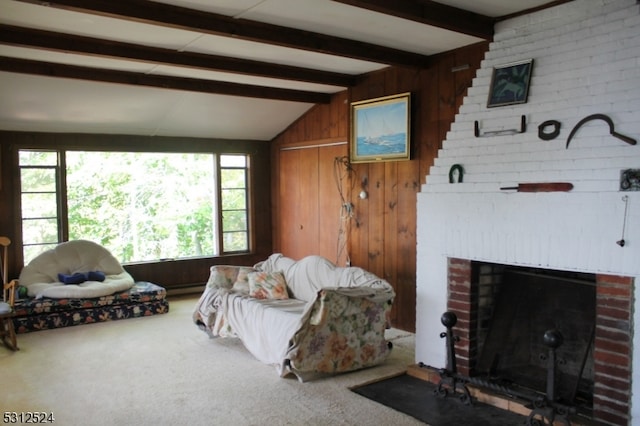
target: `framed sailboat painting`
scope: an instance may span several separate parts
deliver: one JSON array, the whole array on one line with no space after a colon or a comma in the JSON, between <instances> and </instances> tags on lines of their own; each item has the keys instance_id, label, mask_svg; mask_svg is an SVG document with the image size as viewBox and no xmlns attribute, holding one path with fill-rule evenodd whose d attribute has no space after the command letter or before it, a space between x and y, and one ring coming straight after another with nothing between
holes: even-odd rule
<instances>
[{"instance_id":1,"label":"framed sailboat painting","mask_svg":"<svg viewBox=\"0 0 640 426\"><path fill-rule=\"evenodd\" d=\"M410 160L410 131L411 117L410 92L400 94L351 103L351 121L350 162L356 163L406 160Z\"/></svg>"}]
</instances>

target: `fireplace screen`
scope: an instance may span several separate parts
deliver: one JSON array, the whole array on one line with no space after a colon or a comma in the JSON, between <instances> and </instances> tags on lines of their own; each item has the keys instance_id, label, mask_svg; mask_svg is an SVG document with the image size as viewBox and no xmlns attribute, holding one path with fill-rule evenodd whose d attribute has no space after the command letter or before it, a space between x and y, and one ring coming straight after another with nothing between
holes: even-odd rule
<instances>
[{"instance_id":1,"label":"fireplace screen","mask_svg":"<svg viewBox=\"0 0 640 426\"><path fill-rule=\"evenodd\" d=\"M546 330L557 329L562 335L565 341L556 351L560 361L556 379L558 399L570 404L590 406L592 402L594 377L593 352L596 311L596 295L595 276L592 281L587 274L571 275L553 271L543 271L523 269L505 269L494 300L492 317L489 322L484 343L480 345L476 373L490 377L492 381L544 392L546 384L546 362L544 357L549 350L542 340Z\"/></svg>"}]
</instances>

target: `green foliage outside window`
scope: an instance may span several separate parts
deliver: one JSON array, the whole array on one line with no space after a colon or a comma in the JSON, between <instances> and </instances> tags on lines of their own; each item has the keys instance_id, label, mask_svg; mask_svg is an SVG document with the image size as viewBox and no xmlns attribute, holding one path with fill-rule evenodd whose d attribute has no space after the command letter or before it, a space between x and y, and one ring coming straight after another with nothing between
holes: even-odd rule
<instances>
[{"instance_id":1,"label":"green foliage outside window","mask_svg":"<svg viewBox=\"0 0 640 426\"><path fill-rule=\"evenodd\" d=\"M217 192L214 179L217 157L213 154L66 151L65 155L66 167L66 198L69 240L87 239L105 246L122 262L130 262L218 255L217 232ZM57 158L52 166L50 156L43 160L39 157L53 152L21 151L23 235L25 246L25 262L37 254L34 249L47 249L58 240L57 203L60 199L56 189ZM222 216L222 252L248 251L246 155L221 155L220 204ZM54 235L45 229L53 224ZM46 162L49 168L36 168Z\"/></svg>"},{"instance_id":2,"label":"green foliage outside window","mask_svg":"<svg viewBox=\"0 0 640 426\"><path fill-rule=\"evenodd\" d=\"M69 239L92 239L111 249L112 253L123 262L140 261L216 254L213 242L213 156L209 154L169 154L102 152L67 152L67 197L69 225Z\"/></svg>"}]
</instances>

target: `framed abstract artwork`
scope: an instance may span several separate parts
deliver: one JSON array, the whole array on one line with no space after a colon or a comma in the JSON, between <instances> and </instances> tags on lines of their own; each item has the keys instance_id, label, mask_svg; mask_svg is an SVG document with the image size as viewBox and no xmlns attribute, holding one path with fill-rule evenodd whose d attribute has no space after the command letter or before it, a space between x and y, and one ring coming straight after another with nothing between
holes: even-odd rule
<instances>
[{"instance_id":1,"label":"framed abstract artwork","mask_svg":"<svg viewBox=\"0 0 640 426\"><path fill-rule=\"evenodd\" d=\"M493 107L523 103L527 102L530 81L533 64L533 59L528 59L522 61L514 62L494 67L487 105L487 107Z\"/></svg>"},{"instance_id":2,"label":"framed abstract artwork","mask_svg":"<svg viewBox=\"0 0 640 426\"><path fill-rule=\"evenodd\" d=\"M400 94L351 103L351 123L350 162L356 163L406 160L410 159L411 93Z\"/></svg>"}]
</instances>

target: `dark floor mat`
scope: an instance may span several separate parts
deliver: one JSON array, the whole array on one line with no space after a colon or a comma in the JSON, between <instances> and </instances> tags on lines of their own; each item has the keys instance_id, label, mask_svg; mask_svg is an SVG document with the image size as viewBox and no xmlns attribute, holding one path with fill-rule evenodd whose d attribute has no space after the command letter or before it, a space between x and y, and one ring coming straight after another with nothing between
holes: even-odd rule
<instances>
[{"instance_id":1,"label":"dark floor mat","mask_svg":"<svg viewBox=\"0 0 640 426\"><path fill-rule=\"evenodd\" d=\"M464 405L457 397L450 397L444 398L434 395L435 385L429 382L405 374L351 389L352 391L381 404L409 415L432 426L510 426L525 425L526 417L485 404L474 401L473 405Z\"/></svg>"}]
</instances>

